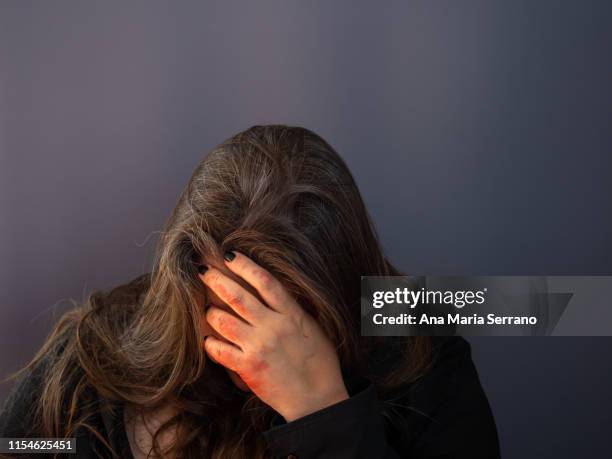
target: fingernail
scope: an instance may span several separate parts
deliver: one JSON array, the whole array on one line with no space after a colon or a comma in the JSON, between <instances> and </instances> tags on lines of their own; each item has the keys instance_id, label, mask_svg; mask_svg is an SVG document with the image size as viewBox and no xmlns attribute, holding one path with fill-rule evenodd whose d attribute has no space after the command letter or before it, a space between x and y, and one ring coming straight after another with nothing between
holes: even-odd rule
<instances>
[{"instance_id":1,"label":"fingernail","mask_svg":"<svg viewBox=\"0 0 612 459\"><path fill-rule=\"evenodd\" d=\"M234 252L230 251L226 251L224 254L224 259L228 261L229 262L231 262L235 257L236 256Z\"/></svg>"},{"instance_id":2,"label":"fingernail","mask_svg":"<svg viewBox=\"0 0 612 459\"><path fill-rule=\"evenodd\" d=\"M203 264L198 266L198 271L200 274L204 274L208 269L209 268L205 265Z\"/></svg>"}]
</instances>

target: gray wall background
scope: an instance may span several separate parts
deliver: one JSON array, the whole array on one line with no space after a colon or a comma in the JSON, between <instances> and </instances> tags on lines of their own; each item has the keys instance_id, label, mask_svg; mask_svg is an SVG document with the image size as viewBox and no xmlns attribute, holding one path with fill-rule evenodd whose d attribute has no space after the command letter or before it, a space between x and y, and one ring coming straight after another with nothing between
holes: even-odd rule
<instances>
[{"instance_id":1,"label":"gray wall background","mask_svg":"<svg viewBox=\"0 0 612 459\"><path fill-rule=\"evenodd\" d=\"M67 309L66 298L82 299L94 288L109 288L149 270L155 238L197 162L208 149L234 133L255 124L278 122L308 126L329 140L347 160L362 190L390 258L405 270L439 274L530 274L571 275L612 273L612 138L610 130L612 118L612 8L609 2L497 1L398 2L192 1L91 2L3 0L0 11L0 377L24 364L41 344L56 312ZM612 422L610 338L482 338L472 340L475 359L495 413L505 457L604 457ZM10 386L0 384L0 401Z\"/></svg>"}]
</instances>

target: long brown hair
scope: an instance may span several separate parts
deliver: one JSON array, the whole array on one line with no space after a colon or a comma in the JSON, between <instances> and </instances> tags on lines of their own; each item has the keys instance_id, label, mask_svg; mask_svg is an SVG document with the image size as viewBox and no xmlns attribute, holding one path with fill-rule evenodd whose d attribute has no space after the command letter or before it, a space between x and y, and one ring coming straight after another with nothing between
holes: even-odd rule
<instances>
[{"instance_id":1,"label":"long brown hair","mask_svg":"<svg viewBox=\"0 0 612 459\"><path fill-rule=\"evenodd\" d=\"M273 412L255 397L237 390L219 366L205 358L199 324L205 290L196 273L199 260L219 256L227 249L243 252L278 277L309 313L317 319L337 347L344 374L365 374L374 379L382 395L422 374L427 358L428 342L426 338L366 338L360 336L360 275L401 275L384 256L374 228L356 184L344 161L327 142L309 129L280 125L252 126L217 146L198 164L161 234L152 271L108 292L94 291L83 305L65 315L27 369L54 356L46 365L43 388L37 402L39 425L34 427L40 436L61 437L73 435L77 429L89 429L107 448L100 456L117 455L91 421L100 408L94 401L101 397L111 412L127 405L146 411L170 403L179 411L163 428L177 427L176 451L184 458L267 458L262 432L267 429ZM382 375L368 374L368 358L375 349L391 345L401 349L402 357L391 370Z\"/></svg>"}]
</instances>

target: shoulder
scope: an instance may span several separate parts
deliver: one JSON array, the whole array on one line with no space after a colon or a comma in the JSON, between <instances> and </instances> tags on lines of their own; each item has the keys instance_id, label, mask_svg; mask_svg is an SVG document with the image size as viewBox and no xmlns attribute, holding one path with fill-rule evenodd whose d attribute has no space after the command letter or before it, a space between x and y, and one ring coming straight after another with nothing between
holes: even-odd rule
<instances>
[{"instance_id":1,"label":"shoulder","mask_svg":"<svg viewBox=\"0 0 612 459\"><path fill-rule=\"evenodd\" d=\"M55 342L27 366L21 370L15 378L11 389L0 413L0 436L7 437L23 437L41 433L37 431L38 403L47 377L48 371L61 354L66 342L66 334L56 336Z\"/></svg>"},{"instance_id":2,"label":"shoulder","mask_svg":"<svg viewBox=\"0 0 612 459\"><path fill-rule=\"evenodd\" d=\"M61 361L68 371L62 372L64 379L52 378L57 384L57 389L63 392L62 400L70 398L70 385L74 383L77 376L82 373L72 345L76 335L76 324L87 307L116 306L116 310L122 313L129 309L123 306L140 304L150 284L150 273L145 273L111 289L105 290L95 290L90 296L86 304L64 314L35 358L14 378L12 388L0 411L0 437L21 437L34 434L39 434L37 424L39 401L54 367Z\"/></svg>"},{"instance_id":3,"label":"shoulder","mask_svg":"<svg viewBox=\"0 0 612 459\"><path fill-rule=\"evenodd\" d=\"M450 457L499 457L499 450L497 432L491 409L472 358L470 343L463 338L456 337L433 337L430 363L429 367L418 380L403 387L400 392L382 400L383 409L391 429L395 432L396 438L409 437L413 455L417 451L433 455L438 454ZM403 440L397 445L398 449L405 448L408 442Z\"/></svg>"},{"instance_id":4,"label":"shoulder","mask_svg":"<svg viewBox=\"0 0 612 459\"><path fill-rule=\"evenodd\" d=\"M468 375L476 376L476 369L472 357L472 351L470 343L464 338L459 336L452 336L450 337L432 337L432 343L430 359L429 372L425 372L425 377L431 379L435 377L441 378L442 375L449 377L464 375Z\"/></svg>"},{"instance_id":5,"label":"shoulder","mask_svg":"<svg viewBox=\"0 0 612 459\"><path fill-rule=\"evenodd\" d=\"M432 346L429 367L419 379L409 386L409 400L433 418L447 422L455 422L456 418L451 414L455 411L467 414L472 413L484 421L488 422L492 420L487 398L481 384L479 375L472 357L471 344L462 337L432 337Z\"/></svg>"}]
</instances>

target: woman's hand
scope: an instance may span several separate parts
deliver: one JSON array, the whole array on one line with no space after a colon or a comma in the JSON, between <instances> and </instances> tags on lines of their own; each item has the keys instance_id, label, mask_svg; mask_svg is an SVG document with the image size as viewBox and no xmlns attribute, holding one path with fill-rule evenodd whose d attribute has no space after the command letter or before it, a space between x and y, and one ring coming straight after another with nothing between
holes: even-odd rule
<instances>
[{"instance_id":1,"label":"woman's hand","mask_svg":"<svg viewBox=\"0 0 612 459\"><path fill-rule=\"evenodd\" d=\"M215 306L210 306L206 313L206 319L211 327L228 342L212 336L207 337L204 344L207 354L216 362L237 373L254 394L280 414L289 422L348 398L348 394L342 378L338 357L333 345L313 318L305 312L279 281L268 272L246 256L236 252L226 253L226 267L256 289L264 304L246 289L217 269L211 268L199 277L235 314Z\"/></svg>"}]
</instances>

